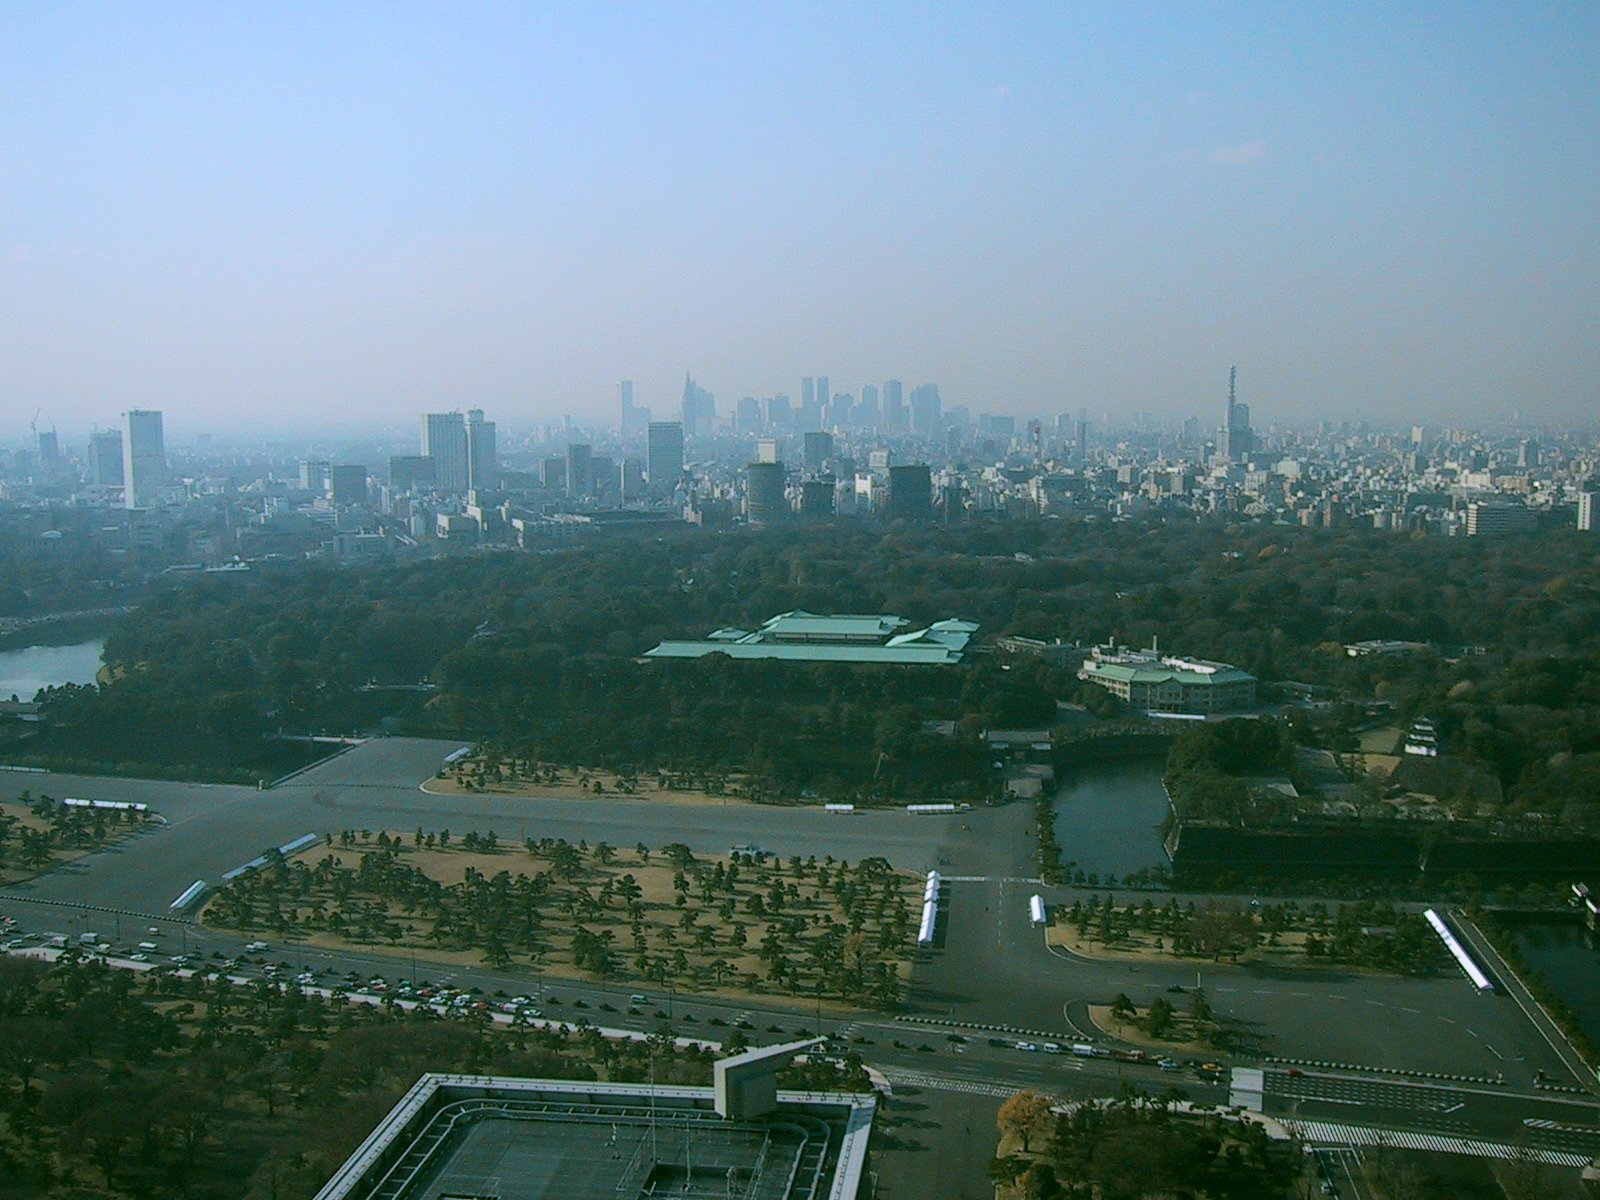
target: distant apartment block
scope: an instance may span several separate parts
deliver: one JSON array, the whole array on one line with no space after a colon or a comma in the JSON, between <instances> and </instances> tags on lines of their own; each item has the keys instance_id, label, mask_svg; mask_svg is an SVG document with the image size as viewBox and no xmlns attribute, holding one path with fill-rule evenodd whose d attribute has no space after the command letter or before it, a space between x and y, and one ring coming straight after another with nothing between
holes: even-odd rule
<instances>
[{"instance_id":1,"label":"distant apartment block","mask_svg":"<svg viewBox=\"0 0 1600 1200\"><path fill-rule=\"evenodd\" d=\"M1095 647L1079 672L1079 679L1104 688L1131 706L1148 711L1202 716L1248 710L1255 706L1257 680L1253 675L1230 665L1204 660L1161 655L1156 648L1137 650L1107 645Z\"/></svg>"},{"instance_id":2,"label":"distant apartment block","mask_svg":"<svg viewBox=\"0 0 1600 1200\"><path fill-rule=\"evenodd\" d=\"M894 665L951 665L960 661L978 625L955 619L940 620L921 630L910 631L907 618L885 614L819 615L799 610L775 616L753 631L731 628L718 629L702 641L666 641L646 653L647 658L696 658L719 653L733 658Z\"/></svg>"}]
</instances>

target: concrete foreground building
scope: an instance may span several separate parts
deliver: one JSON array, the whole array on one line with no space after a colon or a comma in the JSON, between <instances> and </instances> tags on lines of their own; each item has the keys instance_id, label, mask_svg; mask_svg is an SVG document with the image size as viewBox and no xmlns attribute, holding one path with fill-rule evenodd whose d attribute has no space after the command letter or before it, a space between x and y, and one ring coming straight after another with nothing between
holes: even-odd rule
<instances>
[{"instance_id":1,"label":"concrete foreground building","mask_svg":"<svg viewBox=\"0 0 1600 1200\"><path fill-rule=\"evenodd\" d=\"M318 1194L316 1200L445 1200L494 1196L533 1200L642 1200L650 1198L735 1197L741 1200L855 1200L863 1191L875 1101L872 1095L788 1092L761 1085L774 1068L741 1056L718 1063L718 1088L429 1074L419 1080ZM783 1047L785 1063L795 1048Z\"/></svg>"}]
</instances>

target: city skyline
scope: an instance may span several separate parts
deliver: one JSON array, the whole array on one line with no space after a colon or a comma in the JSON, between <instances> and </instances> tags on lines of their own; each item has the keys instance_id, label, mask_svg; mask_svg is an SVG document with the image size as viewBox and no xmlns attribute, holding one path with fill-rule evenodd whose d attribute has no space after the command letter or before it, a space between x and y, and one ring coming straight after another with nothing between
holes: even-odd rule
<instances>
[{"instance_id":1,"label":"city skyline","mask_svg":"<svg viewBox=\"0 0 1600 1200\"><path fill-rule=\"evenodd\" d=\"M1218 375L1233 361L1250 364L1247 404L1287 422L1323 415L1487 423L1514 411L1556 425L1592 410L1600 385L1593 339L1600 161L1589 133L1599 116L1600 16L1577 5L1530 14L1412 5L1321 13L949 13L929 22L911 8L565 12L486 5L460 15L372 10L163 14L159 9L13 10L0 19L7 191L0 257L0 324L10 335L0 393L19 424L38 407L62 430L132 408L163 409L176 429L353 428L398 413L483 406L514 422L613 417L621 377L661 416L688 368L726 407L827 371L833 380L938 379L945 402L997 413L1210 413ZM799 61L815 68L812 88L770 86Z\"/></svg>"}]
</instances>

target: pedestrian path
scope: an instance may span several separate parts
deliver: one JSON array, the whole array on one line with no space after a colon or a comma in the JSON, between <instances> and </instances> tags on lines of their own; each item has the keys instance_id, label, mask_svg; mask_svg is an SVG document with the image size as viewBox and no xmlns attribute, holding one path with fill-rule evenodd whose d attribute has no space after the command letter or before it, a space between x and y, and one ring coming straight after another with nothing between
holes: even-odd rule
<instances>
[{"instance_id":1,"label":"pedestrian path","mask_svg":"<svg viewBox=\"0 0 1600 1200\"><path fill-rule=\"evenodd\" d=\"M1509 1145L1468 1138L1395 1130L1381 1130L1327 1122L1299 1121L1292 1125L1307 1145L1354 1146L1389 1146L1397 1148L1512 1160L1525 1159L1565 1167L1584 1167L1591 1162L1592 1156L1573 1152Z\"/></svg>"},{"instance_id":2,"label":"pedestrian path","mask_svg":"<svg viewBox=\"0 0 1600 1200\"><path fill-rule=\"evenodd\" d=\"M892 1085L917 1087L1004 1099L1014 1095L1018 1088L960 1078L889 1069L882 1072Z\"/></svg>"}]
</instances>

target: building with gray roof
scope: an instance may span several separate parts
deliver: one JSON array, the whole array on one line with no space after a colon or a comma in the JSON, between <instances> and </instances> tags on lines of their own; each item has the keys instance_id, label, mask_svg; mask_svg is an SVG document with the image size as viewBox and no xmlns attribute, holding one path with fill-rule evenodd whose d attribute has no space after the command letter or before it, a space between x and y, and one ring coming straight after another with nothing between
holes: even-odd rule
<instances>
[{"instance_id":1,"label":"building with gray roof","mask_svg":"<svg viewBox=\"0 0 1600 1200\"><path fill-rule=\"evenodd\" d=\"M503 1197L521 1200L634 1200L695 1197L746 1200L854 1200L861 1193L875 1103L873 1095L773 1091L770 1102L724 1116L720 1088L431 1074L422 1077L321 1190L315 1200L453 1200Z\"/></svg>"}]
</instances>

